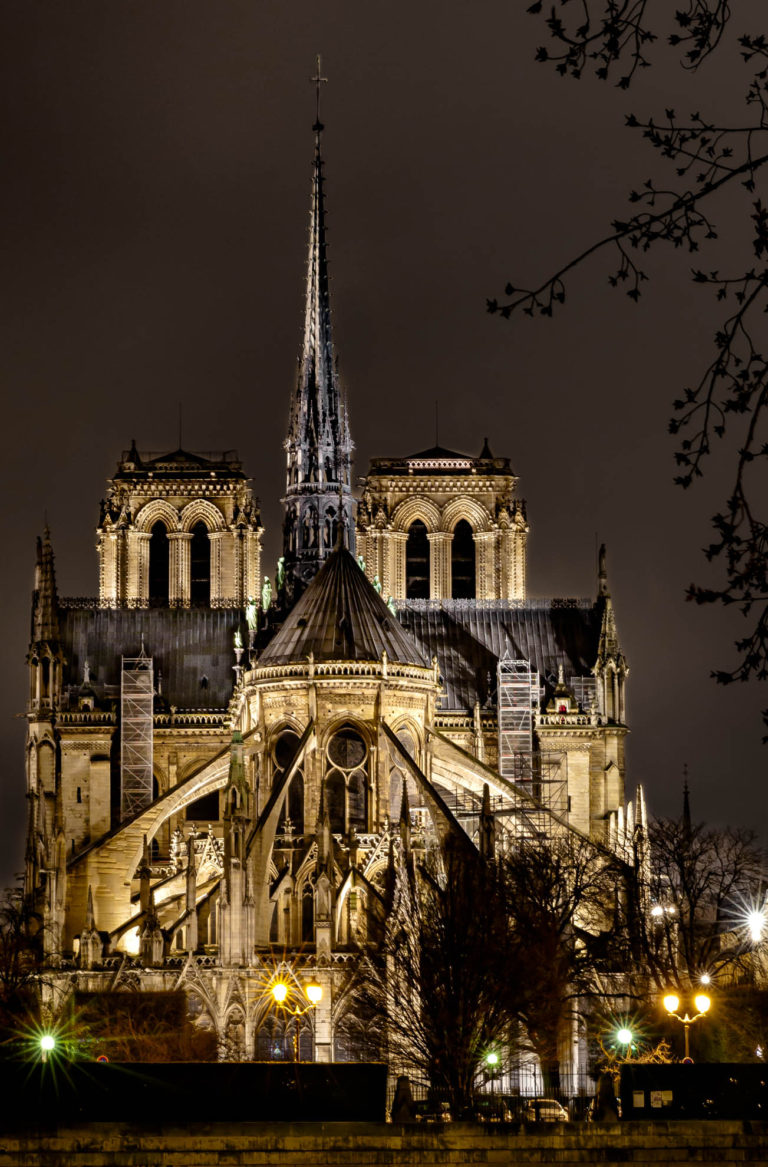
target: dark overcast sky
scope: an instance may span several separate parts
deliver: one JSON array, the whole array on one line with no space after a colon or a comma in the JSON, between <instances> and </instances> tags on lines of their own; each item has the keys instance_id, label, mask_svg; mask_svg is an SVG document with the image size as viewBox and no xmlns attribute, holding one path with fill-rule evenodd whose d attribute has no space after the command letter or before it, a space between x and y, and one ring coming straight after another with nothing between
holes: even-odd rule
<instances>
[{"instance_id":1,"label":"dark overcast sky","mask_svg":"<svg viewBox=\"0 0 768 1167\"><path fill-rule=\"evenodd\" d=\"M571 84L532 61L544 31L515 0L367 0L366 4L309 0L69 0L65 3L6 0L0 11L0 372L3 396L2 620L0 827L3 884L20 868L23 846L23 712L34 538L49 515L61 595L96 595L95 528L105 480L133 436L141 449L171 449L177 442L177 402L184 402L184 446L201 450L238 447L264 508L267 573L278 553L284 434L300 336L312 145L314 55L323 53L327 197L335 336L361 475L372 455L401 455L433 444L435 398L440 400L440 444L477 454L487 434L495 453L510 456L530 512L529 579L531 595L593 595L596 539L606 542L620 630L629 664L629 790L642 781L655 813L678 813L687 761L695 816L764 829L761 689L715 687L707 673L730 663L740 618L684 604L685 585L713 579L699 556L726 481L719 467L692 495L673 487L672 446L665 432L672 398L703 367L716 318L715 305L687 282L687 257L663 254L649 261L653 280L639 307L607 288L607 269L598 263L576 276L559 319L503 322L483 310L508 280L534 282L598 235L625 206L625 193L659 168L638 137L623 128L623 114L722 105L737 111L745 82L732 49L694 80L668 61L644 73L630 95L588 80ZM761 6L744 0L737 32ZM726 221L740 208L726 204L717 210Z\"/></svg>"}]
</instances>

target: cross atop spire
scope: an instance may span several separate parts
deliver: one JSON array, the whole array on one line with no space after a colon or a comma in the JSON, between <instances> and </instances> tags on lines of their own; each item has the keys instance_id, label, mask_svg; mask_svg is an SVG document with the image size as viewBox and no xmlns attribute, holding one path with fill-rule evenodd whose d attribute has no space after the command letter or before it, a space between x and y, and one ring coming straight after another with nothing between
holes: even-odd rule
<instances>
[{"instance_id":1,"label":"cross atop spire","mask_svg":"<svg viewBox=\"0 0 768 1167\"><path fill-rule=\"evenodd\" d=\"M316 75L310 80L315 84L316 90L316 120L313 128L315 132L317 144L319 148L319 136L324 127L320 120L320 108L321 84L327 83L327 78L322 76L321 57L319 53L316 58Z\"/></svg>"},{"instance_id":2,"label":"cross atop spire","mask_svg":"<svg viewBox=\"0 0 768 1167\"><path fill-rule=\"evenodd\" d=\"M323 163L321 151L320 92L326 78L322 76L320 56L313 79L316 91L316 121L313 127L315 138L304 326L296 389L292 399L287 440L287 474L283 549L288 595L296 596L335 548L338 521L343 523L349 533L346 542L352 550L351 443L346 405L339 387L332 335L325 216Z\"/></svg>"}]
</instances>

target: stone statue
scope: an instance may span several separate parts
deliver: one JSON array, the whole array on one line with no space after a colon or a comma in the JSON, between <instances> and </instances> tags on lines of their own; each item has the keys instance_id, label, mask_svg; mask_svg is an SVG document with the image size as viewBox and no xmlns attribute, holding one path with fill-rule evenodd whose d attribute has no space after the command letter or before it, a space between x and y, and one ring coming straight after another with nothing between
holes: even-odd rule
<instances>
[{"instance_id":1,"label":"stone statue","mask_svg":"<svg viewBox=\"0 0 768 1167\"><path fill-rule=\"evenodd\" d=\"M284 588L286 575L285 568L285 558L282 556L277 559L276 578L276 586L278 593Z\"/></svg>"},{"instance_id":2,"label":"stone statue","mask_svg":"<svg viewBox=\"0 0 768 1167\"><path fill-rule=\"evenodd\" d=\"M387 606L393 616L397 616L397 611L395 599L392 595L389 595L387 601Z\"/></svg>"},{"instance_id":3,"label":"stone statue","mask_svg":"<svg viewBox=\"0 0 768 1167\"><path fill-rule=\"evenodd\" d=\"M240 631L238 628L234 633L234 647L236 651L242 650L243 646L242 636Z\"/></svg>"},{"instance_id":4,"label":"stone statue","mask_svg":"<svg viewBox=\"0 0 768 1167\"><path fill-rule=\"evenodd\" d=\"M257 606L255 600L249 596L245 610L245 616L247 625L250 631L254 631L257 626Z\"/></svg>"},{"instance_id":5,"label":"stone statue","mask_svg":"<svg viewBox=\"0 0 768 1167\"><path fill-rule=\"evenodd\" d=\"M366 570L366 563L365 559L362 555L358 555L357 559L358 565L364 574Z\"/></svg>"},{"instance_id":6,"label":"stone statue","mask_svg":"<svg viewBox=\"0 0 768 1167\"><path fill-rule=\"evenodd\" d=\"M378 574L375 574L373 581L373 586L377 593L377 594L381 595L382 591L382 584L379 578Z\"/></svg>"},{"instance_id":7,"label":"stone statue","mask_svg":"<svg viewBox=\"0 0 768 1167\"><path fill-rule=\"evenodd\" d=\"M262 609L265 614L270 607L272 602L272 586L268 576L265 576L262 588Z\"/></svg>"}]
</instances>

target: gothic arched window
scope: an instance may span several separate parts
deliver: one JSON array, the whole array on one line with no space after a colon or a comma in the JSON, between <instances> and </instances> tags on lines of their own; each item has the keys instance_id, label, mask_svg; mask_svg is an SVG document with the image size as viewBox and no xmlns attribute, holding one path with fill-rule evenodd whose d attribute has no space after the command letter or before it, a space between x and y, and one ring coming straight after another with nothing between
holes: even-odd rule
<instances>
[{"instance_id":1,"label":"gothic arched window","mask_svg":"<svg viewBox=\"0 0 768 1167\"><path fill-rule=\"evenodd\" d=\"M476 560L474 536L471 525L465 520L460 520L456 525L453 535L451 556L452 562L452 598L457 599L474 599L476 595Z\"/></svg>"},{"instance_id":2,"label":"gothic arched window","mask_svg":"<svg viewBox=\"0 0 768 1167\"><path fill-rule=\"evenodd\" d=\"M360 733L350 726L343 726L330 740L327 751L329 766L325 781L326 801L332 831L340 833L352 826L360 830L367 830L367 746Z\"/></svg>"},{"instance_id":3,"label":"gothic arched window","mask_svg":"<svg viewBox=\"0 0 768 1167\"><path fill-rule=\"evenodd\" d=\"M152 526L149 547L149 596L150 604L156 606L167 605L169 601L169 542L166 528L164 522L158 521Z\"/></svg>"},{"instance_id":4,"label":"gothic arched window","mask_svg":"<svg viewBox=\"0 0 768 1167\"><path fill-rule=\"evenodd\" d=\"M426 525L420 520L415 520L409 528L406 545L406 599L428 599L430 594L429 568L430 564L430 549Z\"/></svg>"},{"instance_id":5,"label":"gothic arched window","mask_svg":"<svg viewBox=\"0 0 768 1167\"><path fill-rule=\"evenodd\" d=\"M300 768L293 776L280 815L277 828L278 835L284 833L286 818L290 819L293 832L299 835L304 834L304 784L303 773ZM273 763L273 786L289 766L294 755L300 737L293 730L285 729L274 742L272 751Z\"/></svg>"},{"instance_id":6,"label":"gothic arched window","mask_svg":"<svg viewBox=\"0 0 768 1167\"><path fill-rule=\"evenodd\" d=\"M192 538L190 542L190 602L196 606L210 606L211 589L210 573L210 541L207 526L202 522L198 522L192 529Z\"/></svg>"}]
</instances>

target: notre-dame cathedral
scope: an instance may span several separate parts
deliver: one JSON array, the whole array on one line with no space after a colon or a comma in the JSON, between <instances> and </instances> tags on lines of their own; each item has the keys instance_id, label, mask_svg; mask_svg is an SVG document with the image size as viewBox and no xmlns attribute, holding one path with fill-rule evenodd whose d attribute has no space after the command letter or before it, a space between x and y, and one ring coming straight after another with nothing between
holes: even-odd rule
<instances>
[{"instance_id":1,"label":"notre-dame cathedral","mask_svg":"<svg viewBox=\"0 0 768 1167\"><path fill-rule=\"evenodd\" d=\"M530 599L526 590L527 513L509 460L483 444L476 455L436 447L407 456L375 458L353 497L351 425L336 374L326 254L320 123L316 124L302 357L288 412L282 558L271 581L262 570L262 527L248 478L236 454L142 453L133 441L108 484L98 526L99 594L89 599L58 596L50 532L38 543L29 656L26 890L43 916L55 1011L73 991L184 989L193 1023L216 1034L222 1057L241 1060L288 1056L267 989L277 962L287 978L312 973L324 994L301 1028L300 1057L329 1061L356 1056L344 985L388 910L388 872L398 847L428 850L458 831L480 848L484 818L492 817L497 848L522 834L571 829L611 845L624 829L625 665L602 552L593 599Z\"/></svg>"}]
</instances>

